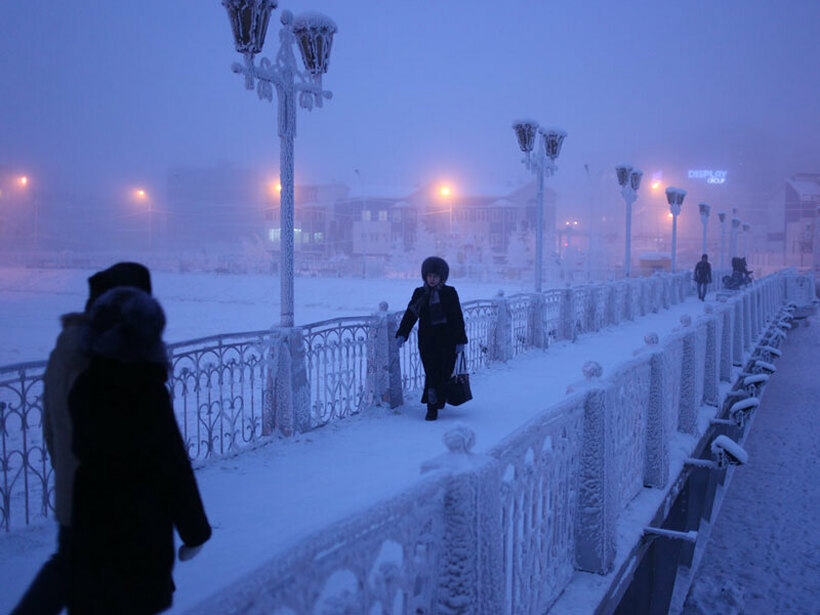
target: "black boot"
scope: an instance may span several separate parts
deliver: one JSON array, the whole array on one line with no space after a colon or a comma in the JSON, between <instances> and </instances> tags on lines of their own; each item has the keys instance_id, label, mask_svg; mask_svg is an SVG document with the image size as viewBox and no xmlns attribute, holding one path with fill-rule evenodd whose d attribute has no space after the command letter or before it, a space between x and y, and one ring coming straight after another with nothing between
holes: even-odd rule
<instances>
[{"instance_id":1,"label":"black boot","mask_svg":"<svg viewBox=\"0 0 820 615\"><path fill-rule=\"evenodd\" d=\"M428 404L427 411L425 418L426 421L433 421L437 420L438 416L438 410L436 406L432 404Z\"/></svg>"}]
</instances>

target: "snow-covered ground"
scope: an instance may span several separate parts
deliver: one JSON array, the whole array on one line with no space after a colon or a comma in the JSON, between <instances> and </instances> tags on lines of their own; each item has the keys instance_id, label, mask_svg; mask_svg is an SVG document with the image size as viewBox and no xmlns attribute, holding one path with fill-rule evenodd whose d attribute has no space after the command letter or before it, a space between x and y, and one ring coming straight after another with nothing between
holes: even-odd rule
<instances>
[{"instance_id":1,"label":"snow-covered ground","mask_svg":"<svg viewBox=\"0 0 820 615\"><path fill-rule=\"evenodd\" d=\"M777 365L777 371L771 378L745 445L749 458L748 464L736 470L716 521L683 611L683 615L800 614L820 613L820 490L816 479L820 463L820 430L817 425L820 406L820 382L817 378L816 367L820 345L820 319L814 317L808 321L811 326L796 328L790 332Z\"/></svg>"},{"instance_id":2,"label":"snow-covered ground","mask_svg":"<svg viewBox=\"0 0 820 615\"><path fill-rule=\"evenodd\" d=\"M476 453L486 451L526 421L564 397L568 383L582 379L581 366L591 358L601 363L605 374L632 357L633 350L644 346L644 333L655 330L662 336L678 325L681 314L701 314L704 305L691 299L673 308L578 340L522 355L506 364L495 364L473 378L474 401L459 408L446 407L438 423L423 422L424 409L414 397L395 411L379 408L289 440L277 440L240 456L207 463L197 474L209 517L216 532L199 557L175 569L176 590L174 612L182 612L262 565L272 557L317 530L403 490L420 478L420 464L444 452L440 437L459 420L477 433ZM278 317L277 280L255 275L243 279L225 276L157 274L156 294L169 310L169 340L180 340L223 331L264 328ZM18 270L4 273L4 318L15 324L5 333L14 337L10 349L21 360L44 357L56 333L57 314L83 305L87 272L33 272ZM297 321L304 322L353 313L370 313L382 298L402 308L415 282L382 280L309 279L296 281ZM53 547L55 529L48 523L0 537L0 612L11 607ZM454 280L463 300L491 297L501 285L462 284ZM37 330L53 325L53 332Z\"/></svg>"},{"instance_id":3,"label":"snow-covered ground","mask_svg":"<svg viewBox=\"0 0 820 615\"><path fill-rule=\"evenodd\" d=\"M166 312L168 323L165 338L170 343L216 334L265 329L278 323L280 315L279 277L255 274L176 273L159 271L152 274L154 295L160 300ZM59 332L59 316L65 312L82 310L87 297L87 279L94 270L0 268L0 321L2 328L0 343L0 365L46 359ZM385 279L297 277L295 281L295 324L307 324L337 317L368 314L377 311L379 301L387 301L391 310L404 309L415 286L421 285L421 279ZM532 284L500 280L496 283L468 282L457 280L449 281L457 288L462 301L491 298L502 288L507 295L532 291Z\"/></svg>"}]
</instances>

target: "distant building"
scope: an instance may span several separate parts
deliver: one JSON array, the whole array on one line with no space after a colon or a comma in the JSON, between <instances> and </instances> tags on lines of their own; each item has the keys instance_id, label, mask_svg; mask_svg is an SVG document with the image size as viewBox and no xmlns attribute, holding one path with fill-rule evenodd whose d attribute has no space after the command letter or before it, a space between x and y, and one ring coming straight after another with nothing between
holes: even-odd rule
<instances>
[{"instance_id":1,"label":"distant building","mask_svg":"<svg viewBox=\"0 0 820 615\"><path fill-rule=\"evenodd\" d=\"M817 213L817 209L820 205L820 173L801 173L792 176L785 184L784 207L784 232L786 265L810 266L813 260L812 253L820 250L820 246L815 246L814 241Z\"/></svg>"}]
</instances>

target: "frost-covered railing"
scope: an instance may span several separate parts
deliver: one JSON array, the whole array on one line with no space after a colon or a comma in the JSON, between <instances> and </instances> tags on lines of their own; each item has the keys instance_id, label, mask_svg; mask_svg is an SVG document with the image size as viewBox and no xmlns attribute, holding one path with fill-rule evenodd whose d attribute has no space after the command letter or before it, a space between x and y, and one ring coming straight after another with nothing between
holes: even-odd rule
<instances>
[{"instance_id":1,"label":"frost-covered railing","mask_svg":"<svg viewBox=\"0 0 820 615\"><path fill-rule=\"evenodd\" d=\"M269 346L269 331L255 331L225 335L219 335L168 345L168 351L171 365L168 386L184 441L191 459L201 459L233 452L246 445L255 441L262 435L262 410L265 403L266 354Z\"/></svg>"},{"instance_id":2,"label":"frost-covered railing","mask_svg":"<svg viewBox=\"0 0 820 615\"><path fill-rule=\"evenodd\" d=\"M708 306L698 318L682 317L680 326L663 339L648 332L645 346L636 350L632 358L606 375L594 361L584 366L584 378L570 386L564 400L546 408L483 455L473 454L474 434L462 426L445 433L446 453L424 464L419 484L314 535L243 580L198 605L191 613L219 613L234 610L250 613L373 613L546 613L552 610L577 569L606 575L615 564L618 522L637 495L650 489L668 489L674 480L671 459L683 441L694 447L699 438L697 417L702 406L719 404L718 383L739 376L731 367L736 357L750 374L779 352L787 284L778 274ZM626 309L622 298L610 306L610 311L658 308L680 299L682 289L654 281L644 299ZM735 387L739 395L759 395L760 374L741 375ZM529 299L512 297L510 328L522 332L524 321L513 312L530 310ZM615 297L628 297L630 281L609 289ZM594 287L581 296L589 299L597 315L600 301ZM291 570L311 570L311 575L292 575ZM504 299L496 299L495 305L502 310ZM760 340L756 349L750 339Z\"/></svg>"},{"instance_id":3,"label":"frost-covered railing","mask_svg":"<svg viewBox=\"0 0 820 615\"><path fill-rule=\"evenodd\" d=\"M177 417L192 460L233 453L273 432L288 434L313 428L357 412L372 404L400 405L407 394L422 388L425 377L418 352L416 329L400 351L393 341L402 312L389 312L384 304L378 313L365 317L339 318L289 330L256 331L216 336L169 345L172 368L169 384ZM681 300L691 289L688 272L674 275L665 274L588 286L581 289L559 289L463 303L468 338L467 357L471 371L535 348L544 349L557 340L574 340L578 335L635 318ZM42 378L44 361L0 367L0 528L7 529L51 514L50 464L42 442ZM794 294L800 301L807 301L814 281L799 282L786 275L782 291Z\"/></svg>"}]
</instances>

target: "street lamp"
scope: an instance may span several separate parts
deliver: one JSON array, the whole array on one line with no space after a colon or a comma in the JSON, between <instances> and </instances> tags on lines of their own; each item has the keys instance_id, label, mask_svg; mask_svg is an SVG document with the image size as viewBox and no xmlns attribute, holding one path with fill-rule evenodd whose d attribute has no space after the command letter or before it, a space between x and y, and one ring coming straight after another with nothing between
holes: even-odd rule
<instances>
[{"instance_id":1,"label":"street lamp","mask_svg":"<svg viewBox=\"0 0 820 615\"><path fill-rule=\"evenodd\" d=\"M626 222L625 245L625 277L630 277L631 269L631 228L632 206L637 198L637 194L643 173L640 169L634 168L630 165L626 164L616 165L616 174L618 182L621 187L621 192L626 204Z\"/></svg>"},{"instance_id":2,"label":"street lamp","mask_svg":"<svg viewBox=\"0 0 820 615\"><path fill-rule=\"evenodd\" d=\"M278 6L278 0L221 0L227 10L234 36L236 50L244 55L244 64L234 63L231 68L233 72L244 75L246 88L253 89L255 81L258 97L272 102L275 88L277 101L278 131L280 139L280 256L281 326L291 328L294 324L294 141L296 129L296 98L302 108L322 107L323 99L331 99L332 93L322 88L322 75L327 72L332 41L337 28L332 20L320 13L306 13L295 17L286 9L281 15L280 45L273 63L265 57L256 65L253 57L262 50L271 12ZM306 72L299 71L293 50L294 43L298 46Z\"/></svg>"},{"instance_id":3,"label":"street lamp","mask_svg":"<svg viewBox=\"0 0 820 615\"><path fill-rule=\"evenodd\" d=\"M544 175L552 176L557 169L555 161L560 154L563 142L567 135L565 131L559 129L539 127L539 123L532 120L518 120L513 122L512 127L516 134L519 146L526 156L522 162L537 178L537 216L535 234L536 244L535 267L535 291L540 293L542 289L543 245L543 207Z\"/></svg>"},{"instance_id":4,"label":"street lamp","mask_svg":"<svg viewBox=\"0 0 820 615\"><path fill-rule=\"evenodd\" d=\"M147 193L143 188L134 189L134 195L137 201L147 203L148 228L149 248L149 252L153 252L153 236L152 205Z\"/></svg>"},{"instance_id":5,"label":"street lamp","mask_svg":"<svg viewBox=\"0 0 820 615\"><path fill-rule=\"evenodd\" d=\"M741 225L741 221L738 217L733 217L731 221L730 248L730 255L733 260L737 255L737 238L738 230Z\"/></svg>"},{"instance_id":6,"label":"street lamp","mask_svg":"<svg viewBox=\"0 0 820 615\"><path fill-rule=\"evenodd\" d=\"M748 236L750 232L750 228L751 228L749 223L742 223L743 237L743 258L748 258Z\"/></svg>"},{"instance_id":7,"label":"street lamp","mask_svg":"<svg viewBox=\"0 0 820 615\"><path fill-rule=\"evenodd\" d=\"M703 228L702 237L702 250L701 254L707 254L707 226L709 215L711 210L711 206L707 203L701 202L699 205L699 212Z\"/></svg>"},{"instance_id":8,"label":"street lamp","mask_svg":"<svg viewBox=\"0 0 820 615\"><path fill-rule=\"evenodd\" d=\"M720 260L720 270L723 271L725 270L725 228L726 212L722 211L718 213L719 220L721 224L721 237Z\"/></svg>"},{"instance_id":9,"label":"street lamp","mask_svg":"<svg viewBox=\"0 0 820 615\"><path fill-rule=\"evenodd\" d=\"M677 218L681 211L681 207L683 203L686 194L685 190L673 187L669 187L665 190L667 199L673 219L672 242L671 267L673 274L676 270L676 256L677 234Z\"/></svg>"}]
</instances>

